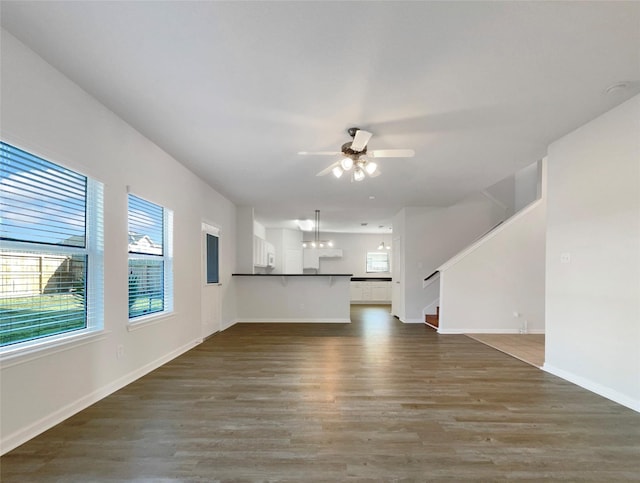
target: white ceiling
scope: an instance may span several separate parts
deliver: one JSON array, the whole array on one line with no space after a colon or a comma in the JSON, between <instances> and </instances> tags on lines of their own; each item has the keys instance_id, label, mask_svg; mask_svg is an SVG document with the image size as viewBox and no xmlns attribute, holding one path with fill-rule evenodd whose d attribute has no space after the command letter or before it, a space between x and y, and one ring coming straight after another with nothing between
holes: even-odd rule
<instances>
[{"instance_id":1,"label":"white ceiling","mask_svg":"<svg viewBox=\"0 0 640 483\"><path fill-rule=\"evenodd\" d=\"M321 209L323 231L388 232L392 216L404 206L448 205L543 157L548 144L640 91L640 2L159 2L1 1L2 26L236 204L254 206L257 219L269 226L291 226L294 218L313 218L315 209ZM350 139L345 130L353 125L373 132L370 149L411 148L417 152L413 159L380 159L381 176L358 183L314 175L335 160L331 157L299 156L298 151L335 151ZM619 81L632 81L629 88L606 95L605 88Z\"/></svg>"}]
</instances>

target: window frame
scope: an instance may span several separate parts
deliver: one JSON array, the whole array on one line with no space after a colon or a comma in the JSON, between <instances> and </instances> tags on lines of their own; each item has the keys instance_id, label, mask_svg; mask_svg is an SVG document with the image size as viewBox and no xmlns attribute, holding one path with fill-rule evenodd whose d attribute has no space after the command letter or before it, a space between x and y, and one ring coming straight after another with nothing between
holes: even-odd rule
<instances>
[{"instance_id":1,"label":"window frame","mask_svg":"<svg viewBox=\"0 0 640 483\"><path fill-rule=\"evenodd\" d=\"M127 235L129 235L129 223L130 197L132 196L147 203L154 205L162 210L162 222L163 226L162 233L162 255L147 254L143 253L128 251L127 262L127 300L129 301L131 287L129 277L130 273L129 262L132 260L162 260L162 286L163 308L160 310L139 314L132 317L130 311L128 314L128 323L129 327L139 326L173 314L174 310L173 299L174 301L173 280L173 211L164 206L132 192L128 190L127 197Z\"/></svg>"},{"instance_id":2,"label":"window frame","mask_svg":"<svg viewBox=\"0 0 640 483\"><path fill-rule=\"evenodd\" d=\"M202 272L203 285L205 286L221 285L220 276L220 243L221 241L219 228L205 222L201 222L202 244L203 268ZM217 244L215 254L216 259L215 262L217 280L211 282L209 276L209 269L211 266L210 262L209 241L209 237L215 237L217 240Z\"/></svg>"},{"instance_id":3,"label":"window frame","mask_svg":"<svg viewBox=\"0 0 640 483\"><path fill-rule=\"evenodd\" d=\"M390 264L390 255L388 251L367 251L366 254L365 269L365 273L391 273ZM386 270L376 270L371 267L370 269L370 262L373 263L373 260L370 260L370 255L385 255L386 259Z\"/></svg>"},{"instance_id":4,"label":"window frame","mask_svg":"<svg viewBox=\"0 0 640 483\"><path fill-rule=\"evenodd\" d=\"M15 356L34 353L39 354L48 349L74 341L84 340L104 331L104 213L103 205L104 187L102 183L74 168L53 160L59 156L42 153L30 148L2 139L1 144L9 148L21 151L32 157L42 161L41 168L46 169L46 162L85 178L84 209L84 246L50 243L35 240L36 234L33 240L2 239L1 252L8 255L47 257L71 257L75 255L85 257L83 295L84 313L84 326L0 346L0 358L3 362ZM40 167L29 160L34 167Z\"/></svg>"}]
</instances>

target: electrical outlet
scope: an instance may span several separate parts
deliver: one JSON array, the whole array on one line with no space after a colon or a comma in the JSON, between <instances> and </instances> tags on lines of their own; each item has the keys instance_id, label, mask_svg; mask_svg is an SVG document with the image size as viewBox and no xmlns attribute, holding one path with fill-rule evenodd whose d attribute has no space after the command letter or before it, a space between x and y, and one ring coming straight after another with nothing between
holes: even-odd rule
<instances>
[{"instance_id":1,"label":"electrical outlet","mask_svg":"<svg viewBox=\"0 0 640 483\"><path fill-rule=\"evenodd\" d=\"M121 359L124 355L124 346L121 344L117 346L116 355L118 359Z\"/></svg>"},{"instance_id":2,"label":"electrical outlet","mask_svg":"<svg viewBox=\"0 0 640 483\"><path fill-rule=\"evenodd\" d=\"M571 263L571 254L567 252L560 254L560 261L562 264L566 264Z\"/></svg>"}]
</instances>

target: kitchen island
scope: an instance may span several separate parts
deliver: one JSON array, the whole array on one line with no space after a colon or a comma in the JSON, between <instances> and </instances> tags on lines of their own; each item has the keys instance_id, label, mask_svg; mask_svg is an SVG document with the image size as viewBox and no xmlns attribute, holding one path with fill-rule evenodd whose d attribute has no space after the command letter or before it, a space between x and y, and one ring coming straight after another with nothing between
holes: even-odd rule
<instances>
[{"instance_id":1,"label":"kitchen island","mask_svg":"<svg viewBox=\"0 0 640 483\"><path fill-rule=\"evenodd\" d=\"M353 274L240 274L233 274L237 299L237 322L294 322L317 323L350 323L350 280Z\"/></svg>"}]
</instances>

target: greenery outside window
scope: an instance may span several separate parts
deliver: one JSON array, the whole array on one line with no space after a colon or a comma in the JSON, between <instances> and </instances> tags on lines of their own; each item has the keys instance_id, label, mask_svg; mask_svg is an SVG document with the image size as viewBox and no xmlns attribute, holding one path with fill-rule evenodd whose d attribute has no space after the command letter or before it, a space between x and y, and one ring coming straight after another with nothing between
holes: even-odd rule
<instances>
[{"instance_id":1,"label":"greenery outside window","mask_svg":"<svg viewBox=\"0 0 640 483\"><path fill-rule=\"evenodd\" d=\"M130 320L153 314L171 312L173 308L171 235L172 237L172 212L158 205L133 195L128 194L128 249L129 253L128 270L128 303Z\"/></svg>"},{"instance_id":2,"label":"greenery outside window","mask_svg":"<svg viewBox=\"0 0 640 483\"><path fill-rule=\"evenodd\" d=\"M79 333L101 329L103 324L103 269L102 184L85 176L29 153L6 143L0 142L0 297L0 347L4 350L29 346L47 340L56 340Z\"/></svg>"}]
</instances>

